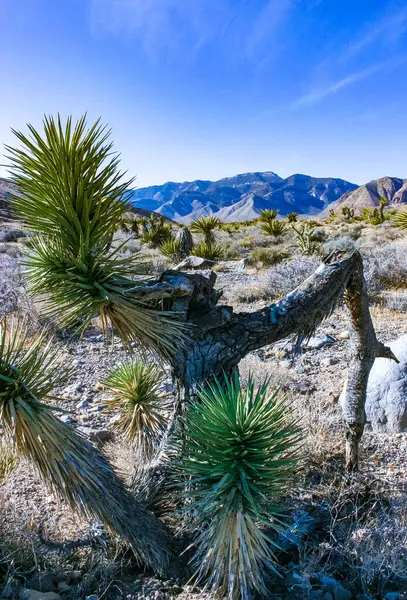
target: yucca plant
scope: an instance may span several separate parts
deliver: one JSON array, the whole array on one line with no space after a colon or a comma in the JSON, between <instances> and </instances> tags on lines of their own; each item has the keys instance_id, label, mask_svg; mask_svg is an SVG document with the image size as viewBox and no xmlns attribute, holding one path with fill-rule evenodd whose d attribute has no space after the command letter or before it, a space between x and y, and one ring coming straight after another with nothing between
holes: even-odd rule
<instances>
[{"instance_id":1,"label":"yucca plant","mask_svg":"<svg viewBox=\"0 0 407 600\"><path fill-rule=\"evenodd\" d=\"M219 227L221 223L220 219L212 215L208 217L201 217L193 221L190 226L190 231L194 233L202 234L204 237L204 242L208 245L213 244L215 241L214 230Z\"/></svg>"},{"instance_id":2,"label":"yucca plant","mask_svg":"<svg viewBox=\"0 0 407 600\"><path fill-rule=\"evenodd\" d=\"M40 475L51 487L72 509L81 511L86 517L99 519L112 534L120 536L129 542L139 560L159 571L164 571L168 560L168 542L166 533L160 523L147 511L136 503L103 455L69 425L55 417L55 409L48 403L55 399L51 391L64 383L70 371L61 367L62 358L59 352L51 349L51 341L47 341L44 332L30 340L24 323L15 321L9 325L4 318L0 323L0 422L4 430L7 443L11 445L18 457L24 457L34 463Z\"/></svg>"},{"instance_id":3,"label":"yucca plant","mask_svg":"<svg viewBox=\"0 0 407 600\"><path fill-rule=\"evenodd\" d=\"M185 257L190 254L194 246L192 235L188 227L184 226L179 229L176 234L175 239L179 242L180 246L181 255Z\"/></svg>"},{"instance_id":4,"label":"yucca plant","mask_svg":"<svg viewBox=\"0 0 407 600\"><path fill-rule=\"evenodd\" d=\"M88 129L83 116L74 127L69 117L64 126L59 116L56 121L51 117L45 117L43 136L29 124L29 136L13 131L23 146L18 148L8 147L12 176L21 193L13 198L13 206L28 228L38 235L33 239L32 250L25 261L27 277L33 294L42 296L44 309L49 315L58 318L62 326L73 327L79 322L84 329L96 315L100 314L102 325L106 331L110 323L128 347L133 339L146 348L152 348L165 355L174 352L175 344L183 338L181 324L176 322L173 315L158 312L154 308L139 301L131 294L134 283L132 277L138 274L137 264L119 256L119 248L112 249L113 235L129 208L125 201L125 192L131 182L124 180L118 169L119 158L112 152L112 143L108 140L110 133L98 121Z\"/></svg>"},{"instance_id":5,"label":"yucca plant","mask_svg":"<svg viewBox=\"0 0 407 600\"><path fill-rule=\"evenodd\" d=\"M159 368L154 364L134 361L128 361L121 363L110 372L102 383L114 394L107 402L109 411L117 414L117 418L114 422L114 426L123 432L128 442L137 447L146 458L151 457L161 436L165 430L168 418L169 404L168 397L160 392L160 388L162 383L163 375Z\"/></svg>"},{"instance_id":6,"label":"yucca plant","mask_svg":"<svg viewBox=\"0 0 407 600\"><path fill-rule=\"evenodd\" d=\"M219 244L213 243L208 243L204 241L195 246L191 253L193 255L210 260L216 261L221 259L223 254L223 249Z\"/></svg>"},{"instance_id":7,"label":"yucca plant","mask_svg":"<svg viewBox=\"0 0 407 600\"><path fill-rule=\"evenodd\" d=\"M398 212L393 216L393 220L394 224L402 229L407 229L407 209Z\"/></svg>"},{"instance_id":8,"label":"yucca plant","mask_svg":"<svg viewBox=\"0 0 407 600\"><path fill-rule=\"evenodd\" d=\"M297 227L293 224L290 224L296 236L298 248L302 255L306 256L310 256L316 254L320 251L321 246L316 236L315 231L308 223L302 224Z\"/></svg>"},{"instance_id":9,"label":"yucca plant","mask_svg":"<svg viewBox=\"0 0 407 600\"><path fill-rule=\"evenodd\" d=\"M355 215L355 211L354 208L351 208L347 206L343 206L341 210L342 213L348 221L353 221Z\"/></svg>"},{"instance_id":10,"label":"yucca plant","mask_svg":"<svg viewBox=\"0 0 407 600\"><path fill-rule=\"evenodd\" d=\"M160 215L156 215L154 214L147 220L144 231L140 238L142 242L147 244L153 248L158 248L162 244L173 236L172 231L171 225L165 223L164 218Z\"/></svg>"},{"instance_id":11,"label":"yucca plant","mask_svg":"<svg viewBox=\"0 0 407 600\"><path fill-rule=\"evenodd\" d=\"M18 462L18 458L12 447L3 440L0 443L0 484L7 479L17 466Z\"/></svg>"},{"instance_id":12,"label":"yucca plant","mask_svg":"<svg viewBox=\"0 0 407 600\"><path fill-rule=\"evenodd\" d=\"M287 222L290 223L297 222L298 220L298 213L294 212L290 213L289 212L286 216Z\"/></svg>"},{"instance_id":13,"label":"yucca plant","mask_svg":"<svg viewBox=\"0 0 407 600\"><path fill-rule=\"evenodd\" d=\"M279 237L279 236L283 235L286 229L286 224L282 221L276 220L278 219L274 219L269 221L261 223L261 230L263 234L268 235L275 237Z\"/></svg>"},{"instance_id":14,"label":"yucca plant","mask_svg":"<svg viewBox=\"0 0 407 600\"><path fill-rule=\"evenodd\" d=\"M180 241L173 237L172 237L164 241L160 246L160 251L163 256L165 256L174 262L179 261L182 256L181 245Z\"/></svg>"},{"instance_id":15,"label":"yucca plant","mask_svg":"<svg viewBox=\"0 0 407 600\"><path fill-rule=\"evenodd\" d=\"M183 458L179 466L185 478L185 494L189 499L186 527L191 523L195 533L193 544L195 551L192 561L195 567L195 576L198 581L203 580L213 591L232 599L251 599L255 590L268 596L263 579L268 567L275 568L275 544L265 528L271 533L280 531L282 511L272 503L285 494L296 466L300 436L299 427L293 420L291 411L275 389L269 391L270 380L266 380L257 389L251 376L244 390L237 375L230 381L225 376L197 392L199 401L190 406L185 421Z\"/></svg>"},{"instance_id":16,"label":"yucca plant","mask_svg":"<svg viewBox=\"0 0 407 600\"><path fill-rule=\"evenodd\" d=\"M278 210L274 209L263 209L265 210L260 210L260 216L259 218L261 222L266 223L270 223L276 219L278 215Z\"/></svg>"}]
</instances>

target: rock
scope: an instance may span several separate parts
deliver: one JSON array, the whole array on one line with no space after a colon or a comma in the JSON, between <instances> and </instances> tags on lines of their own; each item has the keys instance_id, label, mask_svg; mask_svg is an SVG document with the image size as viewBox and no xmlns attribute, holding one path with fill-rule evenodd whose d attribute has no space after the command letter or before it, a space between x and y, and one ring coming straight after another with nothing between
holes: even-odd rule
<instances>
[{"instance_id":1,"label":"rock","mask_svg":"<svg viewBox=\"0 0 407 600\"><path fill-rule=\"evenodd\" d=\"M288 574L285 581L287 586L291 588L293 592L294 591L303 591L311 589L311 585L308 579L300 574L294 570Z\"/></svg>"},{"instance_id":2,"label":"rock","mask_svg":"<svg viewBox=\"0 0 407 600\"><path fill-rule=\"evenodd\" d=\"M281 360L283 361L279 361L279 366L280 366L284 368L291 368L292 364L290 360Z\"/></svg>"},{"instance_id":3,"label":"rock","mask_svg":"<svg viewBox=\"0 0 407 600\"><path fill-rule=\"evenodd\" d=\"M46 570L39 573L34 579L30 581L30 585L32 585L34 589L37 589L43 592L51 592L55 591L56 579L55 575L52 571ZM52 501L53 503L54 499L52 495L47 498L48 502Z\"/></svg>"},{"instance_id":4,"label":"rock","mask_svg":"<svg viewBox=\"0 0 407 600\"><path fill-rule=\"evenodd\" d=\"M41 592L31 589L21 589L19 596L20 600L63 600L60 594L52 592Z\"/></svg>"},{"instance_id":5,"label":"rock","mask_svg":"<svg viewBox=\"0 0 407 600\"><path fill-rule=\"evenodd\" d=\"M63 414L60 418L61 421L67 424L71 424L73 420L71 416L66 414L64 416Z\"/></svg>"},{"instance_id":6,"label":"rock","mask_svg":"<svg viewBox=\"0 0 407 600\"><path fill-rule=\"evenodd\" d=\"M242 259L237 263L236 270L239 271L243 271L246 267L249 259L250 258L246 257Z\"/></svg>"},{"instance_id":7,"label":"rock","mask_svg":"<svg viewBox=\"0 0 407 600\"><path fill-rule=\"evenodd\" d=\"M319 585L324 593L329 592L332 594L333 600L351 600L352 596L351 592L344 588L341 583L334 579L328 576L323 573L317 573L310 578L312 584ZM324 599L324 596L321 597Z\"/></svg>"},{"instance_id":8,"label":"rock","mask_svg":"<svg viewBox=\"0 0 407 600\"><path fill-rule=\"evenodd\" d=\"M367 387L366 408L367 421L370 422L374 431L393 434L400 432L407 431L407 334L388 344L400 363L384 358L376 358L370 373ZM346 390L346 382L339 400L343 406Z\"/></svg>"},{"instance_id":9,"label":"rock","mask_svg":"<svg viewBox=\"0 0 407 600\"><path fill-rule=\"evenodd\" d=\"M331 357L324 357L326 358L322 358L320 362L321 366L327 367L333 365L334 365L338 362L337 361L335 358Z\"/></svg>"},{"instance_id":10,"label":"rock","mask_svg":"<svg viewBox=\"0 0 407 600\"><path fill-rule=\"evenodd\" d=\"M76 408L79 409L87 408L89 405L89 403L87 399L86 398L82 398L81 401L80 401L76 404Z\"/></svg>"},{"instance_id":11,"label":"rock","mask_svg":"<svg viewBox=\"0 0 407 600\"><path fill-rule=\"evenodd\" d=\"M91 594L93 595L86 596L85 600L98 600L98 596L95 594Z\"/></svg>"},{"instance_id":12,"label":"rock","mask_svg":"<svg viewBox=\"0 0 407 600\"><path fill-rule=\"evenodd\" d=\"M332 345L336 341L334 337L323 333L319 333L303 343L303 348L308 349L318 349L328 345Z\"/></svg>"},{"instance_id":13,"label":"rock","mask_svg":"<svg viewBox=\"0 0 407 600\"><path fill-rule=\"evenodd\" d=\"M209 268L215 265L215 261L214 261L196 256L189 256L180 263L175 267L175 270L190 269L200 269Z\"/></svg>"},{"instance_id":14,"label":"rock","mask_svg":"<svg viewBox=\"0 0 407 600\"><path fill-rule=\"evenodd\" d=\"M61 593L67 592L71 590L71 586L66 582L68 581L60 581L62 582L58 583L57 590L60 594Z\"/></svg>"},{"instance_id":15,"label":"rock","mask_svg":"<svg viewBox=\"0 0 407 600\"><path fill-rule=\"evenodd\" d=\"M0 598L9 599L13 597L14 593L14 588L10 585L6 585L3 589L0 595Z\"/></svg>"},{"instance_id":16,"label":"rock","mask_svg":"<svg viewBox=\"0 0 407 600\"><path fill-rule=\"evenodd\" d=\"M399 600L400 596L400 593L396 592L389 592L384 596L384 600Z\"/></svg>"},{"instance_id":17,"label":"rock","mask_svg":"<svg viewBox=\"0 0 407 600\"><path fill-rule=\"evenodd\" d=\"M349 330L345 330L336 335L337 339L342 340L346 340L350 339L350 334Z\"/></svg>"},{"instance_id":18,"label":"rock","mask_svg":"<svg viewBox=\"0 0 407 600\"><path fill-rule=\"evenodd\" d=\"M97 443L104 443L108 441L112 438L112 431L105 429L93 429L89 427L81 426L77 428L80 432L92 442Z\"/></svg>"}]
</instances>

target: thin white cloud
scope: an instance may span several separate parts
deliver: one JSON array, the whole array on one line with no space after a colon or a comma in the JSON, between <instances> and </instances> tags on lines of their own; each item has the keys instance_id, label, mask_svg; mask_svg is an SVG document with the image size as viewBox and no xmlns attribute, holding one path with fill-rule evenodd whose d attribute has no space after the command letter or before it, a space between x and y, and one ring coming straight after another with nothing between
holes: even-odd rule
<instances>
[{"instance_id":1,"label":"thin white cloud","mask_svg":"<svg viewBox=\"0 0 407 600\"><path fill-rule=\"evenodd\" d=\"M329 83L324 86L316 87L292 103L291 108L297 109L308 106L312 106L320 102L328 96L332 95L345 88L355 84L377 73L387 69L396 67L401 62L399 61L388 63L381 63L365 69L360 70L338 80L334 82Z\"/></svg>"},{"instance_id":2,"label":"thin white cloud","mask_svg":"<svg viewBox=\"0 0 407 600\"><path fill-rule=\"evenodd\" d=\"M292 7L292 0L269 0L259 11L255 17L252 27L248 27L249 34L246 40L246 50L247 56L252 58L256 56L264 43L270 42L277 33L279 28Z\"/></svg>"}]
</instances>

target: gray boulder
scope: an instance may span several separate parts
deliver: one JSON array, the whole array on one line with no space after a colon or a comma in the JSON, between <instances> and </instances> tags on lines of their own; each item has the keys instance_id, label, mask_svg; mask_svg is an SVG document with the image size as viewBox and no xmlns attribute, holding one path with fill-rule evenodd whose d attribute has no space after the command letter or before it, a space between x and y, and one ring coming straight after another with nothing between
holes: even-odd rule
<instances>
[{"instance_id":1,"label":"gray boulder","mask_svg":"<svg viewBox=\"0 0 407 600\"><path fill-rule=\"evenodd\" d=\"M191 255L186 258L180 263L175 267L175 270L190 269L202 269L209 268L215 265L215 261L214 261L196 256Z\"/></svg>"},{"instance_id":2,"label":"gray boulder","mask_svg":"<svg viewBox=\"0 0 407 600\"><path fill-rule=\"evenodd\" d=\"M371 370L367 387L366 410L367 421L371 423L372 429L377 432L392 433L407 431L407 334L388 344L400 363L398 364L391 360L383 358L377 358ZM339 400L343 405L346 383Z\"/></svg>"}]
</instances>

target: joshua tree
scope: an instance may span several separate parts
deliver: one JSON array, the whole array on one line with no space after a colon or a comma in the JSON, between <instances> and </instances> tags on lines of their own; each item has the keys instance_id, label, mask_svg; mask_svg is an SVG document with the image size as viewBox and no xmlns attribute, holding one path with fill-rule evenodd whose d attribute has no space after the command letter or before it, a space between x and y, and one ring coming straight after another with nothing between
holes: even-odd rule
<instances>
[{"instance_id":1,"label":"joshua tree","mask_svg":"<svg viewBox=\"0 0 407 600\"><path fill-rule=\"evenodd\" d=\"M292 223L292 228L295 233L297 240L298 248L303 256L310 256L318 253L320 249L320 245L317 240L315 234L315 230L307 224L302 224L297 227Z\"/></svg>"},{"instance_id":2,"label":"joshua tree","mask_svg":"<svg viewBox=\"0 0 407 600\"><path fill-rule=\"evenodd\" d=\"M350 363L344 415L346 425L348 469L357 468L359 444L365 424L364 407L368 374L376 356L394 358L389 350L377 340L370 316L361 256L358 252L330 254L316 273L285 298L266 308L249 313L234 313L231 307L217 306L221 293L213 289L217 276L189 275L174 271L165 271L158 281L136 283L130 279L130 267L109 250L113 234L124 211L123 194L128 184L119 184L116 158L105 164L111 149L98 123L87 132L83 118L71 134L71 122L63 129L61 123L45 119L45 140L31 127L33 139L17 134L26 149L10 150L14 164L15 180L25 197L16 197L14 204L29 228L40 235L29 260L29 278L36 294L46 295L46 305L52 314L60 314L65 324L77 323L81 317L84 327L99 311L106 326L108 319L127 345L133 339L147 347L152 347L165 356L171 365L185 401L192 400L199 385L223 373L230 376L246 354L295 333L307 337L332 311L344 294L353 326L353 358ZM163 449L177 418L182 400L181 395L174 406L173 416L162 442ZM188 337L174 316L194 327ZM80 171L86 156L93 169ZM66 173L66 187L63 179L59 173ZM166 308L165 312L158 312L158 306Z\"/></svg>"},{"instance_id":3,"label":"joshua tree","mask_svg":"<svg viewBox=\"0 0 407 600\"><path fill-rule=\"evenodd\" d=\"M215 241L214 230L221 225L221 221L217 217L212 215L208 217L201 217L195 220L191 223L190 230L191 232L201 234L204 236L204 242L208 245L212 245Z\"/></svg>"},{"instance_id":4,"label":"joshua tree","mask_svg":"<svg viewBox=\"0 0 407 600\"><path fill-rule=\"evenodd\" d=\"M274 209L263 209L265 210L260 210L260 216L259 218L261 222L265 223L269 223L277 218L278 214L278 210Z\"/></svg>"},{"instance_id":5,"label":"joshua tree","mask_svg":"<svg viewBox=\"0 0 407 600\"><path fill-rule=\"evenodd\" d=\"M286 214L286 218L288 223L293 223L298 221L298 213L294 212Z\"/></svg>"},{"instance_id":6,"label":"joshua tree","mask_svg":"<svg viewBox=\"0 0 407 600\"><path fill-rule=\"evenodd\" d=\"M379 209L381 222L385 222L384 208L389 204L389 200L385 197L381 196L379 199Z\"/></svg>"},{"instance_id":7,"label":"joshua tree","mask_svg":"<svg viewBox=\"0 0 407 600\"><path fill-rule=\"evenodd\" d=\"M347 220L351 221L354 219L354 215L355 213L354 209L347 206L343 206L342 209L342 213L345 217Z\"/></svg>"}]
</instances>

